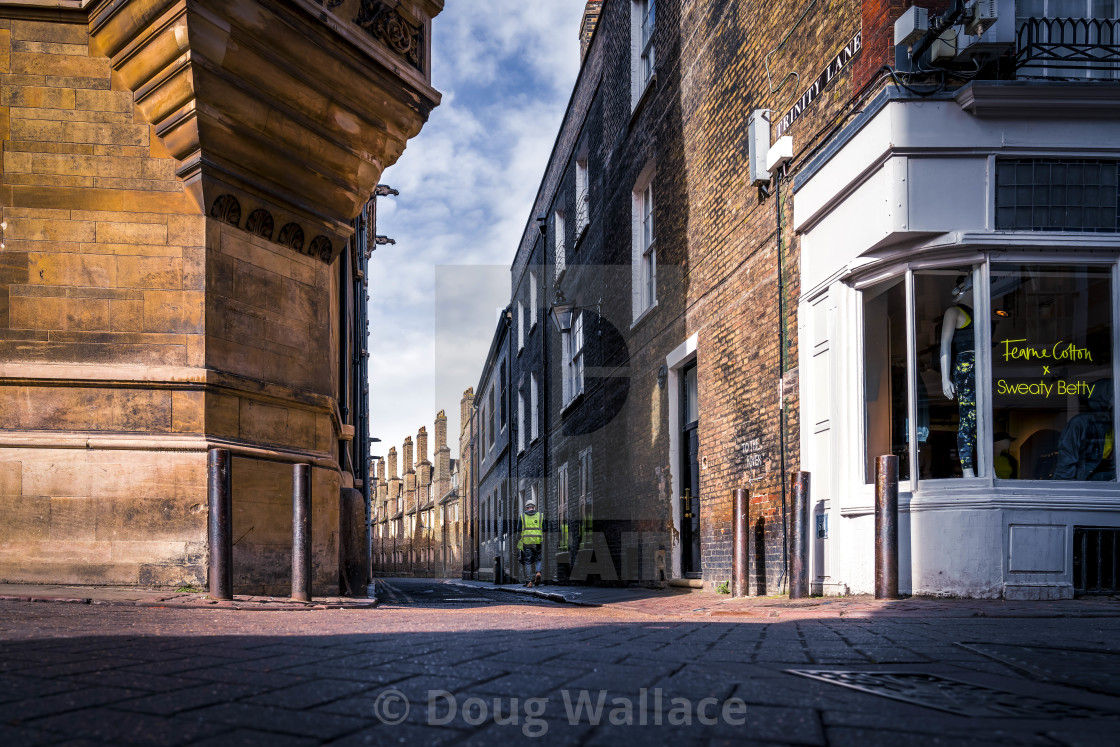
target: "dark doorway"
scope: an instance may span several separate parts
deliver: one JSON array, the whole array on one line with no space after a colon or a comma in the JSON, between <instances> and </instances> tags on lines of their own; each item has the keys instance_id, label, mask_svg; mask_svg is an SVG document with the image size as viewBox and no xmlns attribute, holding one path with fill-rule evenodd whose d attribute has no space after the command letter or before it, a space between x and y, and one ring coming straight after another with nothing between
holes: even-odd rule
<instances>
[{"instance_id":1,"label":"dark doorway","mask_svg":"<svg viewBox=\"0 0 1120 747\"><path fill-rule=\"evenodd\" d=\"M698 411L696 365L692 363L682 370L680 419L681 427L680 482L681 490L681 572L685 578L701 578L701 548L698 450Z\"/></svg>"}]
</instances>

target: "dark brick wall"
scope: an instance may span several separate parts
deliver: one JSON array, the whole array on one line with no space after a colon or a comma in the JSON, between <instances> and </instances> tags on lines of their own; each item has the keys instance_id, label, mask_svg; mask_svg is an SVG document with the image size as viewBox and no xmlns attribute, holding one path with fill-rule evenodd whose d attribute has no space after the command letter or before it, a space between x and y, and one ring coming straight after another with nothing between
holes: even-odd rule
<instances>
[{"instance_id":1,"label":"dark brick wall","mask_svg":"<svg viewBox=\"0 0 1120 747\"><path fill-rule=\"evenodd\" d=\"M547 367L545 440L514 463L518 479L544 479L545 511L551 529L546 564L555 560L560 519L556 512L557 466L569 464L569 503L577 501L579 451L592 448L595 527L610 555L610 569L591 578L654 581L675 574L672 481L679 459L669 453L669 393L657 376L668 355L694 333L698 339L700 489L703 579L708 588L731 577L731 490L748 487L751 494L751 589L772 594L786 587L785 475L800 468L797 316L800 258L799 239L792 229L791 181L782 180L767 197L748 181L749 115L754 108L770 108L775 123L857 31L864 28L864 49L792 126L796 171L850 108L861 76L875 73L891 52L884 40L903 4L887 0L769 3L658 1L655 37L656 79L635 110L631 101L630 0L607 0L511 270L515 305L530 266L546 265L540 324L514 369L514 377ZM551 218L542 244L535 219L559 207L568 215L567 271L558 281L567 298L587 307L585 395L565 409L561 399L560 338L546 318L556 284ZM632 326L631 290L632 192L641 170L655 162L654 195L658 269L658 306ZM573 236L575 154L586 144L590 167L591 223L578 242ZM552 563L549 573L563 577L565 570Z\"/></svg>"}]
</instances>

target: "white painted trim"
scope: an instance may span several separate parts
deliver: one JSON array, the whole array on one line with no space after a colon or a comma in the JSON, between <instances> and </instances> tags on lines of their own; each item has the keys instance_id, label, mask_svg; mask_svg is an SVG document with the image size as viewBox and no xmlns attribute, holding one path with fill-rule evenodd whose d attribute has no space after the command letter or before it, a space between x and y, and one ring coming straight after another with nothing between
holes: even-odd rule
<instances>
[{"instance_id":1,"label":"white painted trim","mask_svg":"<svg viewBox=\"0 0 1120 747\"><path fill-rule=\"evenodd\" d=\"M680 377L679 371L688 364L697 359L698 345L698 333L695 333L666 356L665 363L668 373L667 379L668 409L668 427L669 443L667 463L670 467L671 489L670 501L673 526L676 534L671 551L671 562L666 570L669 577L680 578L681 556L682 552L679 539L682 526L682 520L678 498L681 492L679 463L680 445L679 399Z\"/></svg>"}]
</instances>

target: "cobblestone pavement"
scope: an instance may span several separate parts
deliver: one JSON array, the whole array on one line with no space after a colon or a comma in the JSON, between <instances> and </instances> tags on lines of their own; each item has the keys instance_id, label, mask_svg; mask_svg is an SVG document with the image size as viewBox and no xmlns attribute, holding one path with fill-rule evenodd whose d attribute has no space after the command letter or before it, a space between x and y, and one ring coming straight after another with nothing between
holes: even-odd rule
<instances>
[{"instance_id":1,"label":"cobblestone pavement","mask_svg":"<svg viewBox=\"0 0 1120 747\"><path fill-rule=\"evenodd\" d=\"M589 609L477 587L396 578L379 587L376 609L199 608L0 601L0 743L7 745L132 743L228 745L377 744L700 744L976 744L1113 745L1120 725L1120 605L1113 601L1027 606L976 602L957 604L912 599L894 606L863 601L859 616L835 616L821 600L800 605L773 599L756 604L771 613L713 615L728 606L709 593L652 596Z\"/></svg>"}]
</instances>

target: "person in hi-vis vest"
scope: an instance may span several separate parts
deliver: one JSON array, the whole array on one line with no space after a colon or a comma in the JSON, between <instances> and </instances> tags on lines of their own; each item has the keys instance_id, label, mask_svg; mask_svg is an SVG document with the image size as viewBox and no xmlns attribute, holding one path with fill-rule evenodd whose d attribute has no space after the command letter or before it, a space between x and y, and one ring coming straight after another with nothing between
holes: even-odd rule
<instances>
[{"instance_id":1,"label":"person in hi-vis vest","mask_svg":"<svg viewBox=\"0 0 1120 747\"><path fill-rule=\"evenodd\" d=\"M526 587L541 586L542 547L543 535L542 516L537 512L535 502L528 501L520 518L518 527L519 539L517 545L527 581Z\"/></svg>"}]
</instances>

